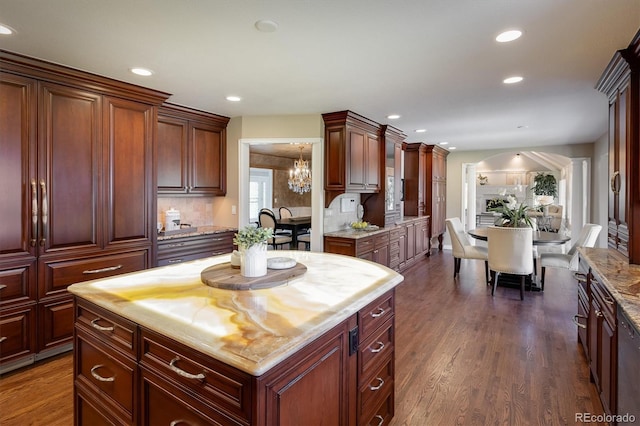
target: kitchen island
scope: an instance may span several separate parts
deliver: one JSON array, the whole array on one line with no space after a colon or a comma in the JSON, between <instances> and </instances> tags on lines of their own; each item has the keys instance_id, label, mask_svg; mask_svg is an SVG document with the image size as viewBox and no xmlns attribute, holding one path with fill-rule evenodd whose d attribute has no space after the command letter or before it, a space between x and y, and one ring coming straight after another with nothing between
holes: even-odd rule
<instances>
[{"instance_id":1,"label":"kitchen island","mask_svg":"<svg viewBox=\"0 0 640 426\"><path fill-rule=\"evenodd\" d=\"M200 281L200 272L210 266L229 262L229 254L70 286L76 302L75 363L75 409L79 424L98 424L112 422L132 424L235 424L250 425L303 424L363 424L388 422L393 415L394 323L394 289L404 277L381 265L349 257L324 253L269 251L269 256L287 256L306 266L306 273L282 286L252 291L232 291L209 287Z\"/></svg>"}]
</instances>

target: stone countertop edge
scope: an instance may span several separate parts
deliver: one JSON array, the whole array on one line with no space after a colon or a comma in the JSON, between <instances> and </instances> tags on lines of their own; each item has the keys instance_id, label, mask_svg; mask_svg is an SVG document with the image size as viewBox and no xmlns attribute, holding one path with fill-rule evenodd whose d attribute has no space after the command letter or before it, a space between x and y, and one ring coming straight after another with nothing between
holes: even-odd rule
<instances>
[{"instance_id":1,"label":"stone countertop edge","mask_svg":"<svg viewBox=\"0 0 640 426\"><path fill-rule=\"evenodd\" d=\"M331 237L335 237L357 239L368 237L385 232L387 232L403 224L414 221L422 219L429 218L429 214L424 216L417 216L405 217L402 221L396 222L395 226L385 227L381 227L376 230L364 230L346 229L335 231L328 232L324 233L324 236Z\"/></svg>"},{"instance_id":2,"label":"stone countertop edge","mask_svg":"<svg viewBox=\"0 0 640 426\"><path fill-rule=\"evenodd\" d=\"M225 232L236 232L239 230L235 227L230 227L214 226L211 225L207 226L198 226L196 231L192 232L178 233L170 235L166 235L162 236L158 235L157 240L161 241L180 238L190 237L194 237Z\"/></svg>"},{"instance_id":3,"label":"stone countertop edge","mask_svg":"<svg viewBox=\"0 0 640 426\"><path fill-rule=\"evenodd\" d=\"M629 264L628 259L613 249L599 248L579 248L580 255L581 255L604 282L603 283L610 292L616 301L622 308L629 318L634 323L636 328L640 328L640 265Z\"/></svg>"},{"instance_id":4,"label":"stone countertop edge","mask_svg":"<svg viewBox=\"0 0 640 426\"><path fill-rule=\"evenodd\" d=\"M288 256L307 266L307 273L282 286L259 290L241 291L223 290L207 286L200 281L200 272L209 266L230 261L230 255L224 255L91 281L71 285L68 289L74 295L231 366L256 377L260 376L401 283L405 278L393 270L372 262L347 256L312 252L280 251L276 253L268 252L268 256Z\"/></svg>"}]
</instances>

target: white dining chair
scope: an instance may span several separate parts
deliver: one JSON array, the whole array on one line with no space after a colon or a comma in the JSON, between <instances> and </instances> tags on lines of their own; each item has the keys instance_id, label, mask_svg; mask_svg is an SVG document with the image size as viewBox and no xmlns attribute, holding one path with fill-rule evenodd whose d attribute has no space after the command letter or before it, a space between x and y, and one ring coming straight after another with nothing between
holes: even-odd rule
<instances>
[{"instance_id":1,"label":"white dining chair","mask_svg":"<svg viewBox=\"0 0 640 426\"><path fill-rule=\"evenodd\" d=\"M488 264L492 277L492 296L494 295L498 280L501 273L520 276L520 299L524 299L525 280L527 276L531 276L534 272L533 255L533 229L529 227L497 227L493 226L488 228Z\"/></svg>"},{"instance_id":2,"label":"white dining chair","mask_svg":"<svg viewBox=\"0 0 640 426\"><path fill-rule=\"evenodd\" d=\"M281 249L284 244L291 244L293 239L289 236L276 234L275 231L277 228L277 222L275 216L270 212L264 210L259 213L259 223L260 227L268 228L272 229L274 233L273 237L268 239L268 244L272 245L273 249L276 250L279 246Z\"/></svg>"},{"instance_id":3,"label":"white dining chair","mask_svg":"<svg viewBox=\"0 0 640 426\"><path fill-rule=\"evenodd\" d=\"M464 231L463 225L458 217L454 217L445 219L447 230L449 232L452 244L452 251L454 259L454 278L459 275L461 263L461 259L476 259L485 261L485 273L487 285L489 282L488 252L486 247L472 245L467 235Z\"/></svg>"},{"instance_id":4,"label":"white dining chair","mask_svg":"<svg viewBox=\"0 0 640 426\"><path fill-rule=\"evenodd\" d=\"M602 227L601 225L593 224L588 223L584 225L578 238L567 253L540 253L541 275L541 290L544 291L545 279L545 272L547 267L568 269L574 271L578 271L578 249L582 247L594 247Z\"/></svg>"}]
</instances>

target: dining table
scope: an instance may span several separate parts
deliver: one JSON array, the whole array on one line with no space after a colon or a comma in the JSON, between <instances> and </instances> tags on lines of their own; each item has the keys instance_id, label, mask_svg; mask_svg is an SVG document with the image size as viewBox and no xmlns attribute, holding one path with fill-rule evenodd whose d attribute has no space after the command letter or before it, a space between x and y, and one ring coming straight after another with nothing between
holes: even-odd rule
<instances>
[{"instance_id":1,"label":"dining table","mask_svg":"<svg viewBox=\"0 0 640 426\"><path fill-rule=\"evenodd\" d=\"M570 241L572 238L562 233L534 230L533 233L533 246L541 246L562 245ZM477 227L479 228L472 229L467 232L470 236L478 240L484 241L488 241L488 231L489 227ZM541 287L539 284L537 276L537 272L534 268L534 272L531 278L530 287L530 291L540 291ZM506 274L501 274L502 276Z\"/></svg>"},{"instance_id":2,"label":"dining table","mask_svg":"<svg viewBox=\"0 0 640 426\"><path fill-rule=\"evenodd\" d=\"M311 226L311 216L291 216L293 217L279 219L277 222L277 229L290 230L292 234L291 236L292 240L291 247L294 251L298 249L298 235L301 230L309 229Z\"/></svg>"}]
</instances>

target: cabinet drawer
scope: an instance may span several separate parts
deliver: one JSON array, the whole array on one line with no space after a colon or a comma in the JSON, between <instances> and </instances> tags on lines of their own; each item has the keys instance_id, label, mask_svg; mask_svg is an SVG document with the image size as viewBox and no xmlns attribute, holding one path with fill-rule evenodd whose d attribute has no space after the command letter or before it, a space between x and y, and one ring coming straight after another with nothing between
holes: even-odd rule
<instances>
[{"instance_id":1,"label":"cabinet drawer","mask_svg":"<svg viewBox=\"0 0 640 426\"><path fill-rule=\"evenodd\" d=\"M387 327L382 329L379 333L374 334L370 339L364 341L360 344L358 361L359 369L359 380L364 383L369 381L378 370L386 358L390 356L394 351L394 344L393 321L387 323Z\"/></svg>"},{"instance_id":2,"label":"cabinet drawer","mask_svg":"<svg viewBox=\"0 0 640 426\"><path fill-rule=\"evenodd\" d=\"M39 326L39 332L38 353L66 343L71 343L73 338L74 322L74 315L73 298L70 294L62 297L39 302L38 306Z\"/></svg>"},{"instance_id":3,"label":"cabinet drawer","mask_svg":"<svg viewBox=\"0 0 640 426\"><path fill-rule=\"evenodd\" d=\"M115 315L97 306L76 298L77 303L75 308L76 326L101 341L120 350L133 359L137 358L137 326L133 323L121 317Z\"/></svg>"},{"instance_id":4,"label":"cabinet drawer","mask_svg":"<svg viewBox=\"0 0 640 426\"><path fill-rule=\"evenodd\" d=\"M35 304L9 309L4 310L0 312L0 362L5 363L28 355L35 352L36 348L35 329L36 311Z\"/></svg>"},{"instance_id":5,"label":"cabinet drawer","mask_svg":"<svg viewBox=\"0 0 640 426\"><path fill-rule=\"evenodd\" d=\"M115 275L142 270L148 268L147 257L147 250L137 251L89 258L73 260L42 262L42 269L44 272L44 278L39 280L39 295L41 298L66 293L66 288L71 284L88 280L104 278Z\"/></svg>"},{"instance_id":6,"label":"cabinet drawer","mask_svg":"<svg viewBox=\"0 0 640 426\"><path fill-rule=\"evenodd\" d=\"M218 252L214 252L210 250L209 251L193 253L185 253L181 255L176 254L173 257L158 259L158 263L157 266L166 266L185 262L209 257L223 253Z\"/></svg>"},{"instance_id":7,"label":"cabinet drawer","mask_svg":"<svg viewBox=\"0 0 640 426\"><path fill-rule=\"evenodd\" d=\"M127 422L109 413L109 409L97 400L96 396L92 395L91 391L85 390L85 386L79 383L76 387L74 405L76 418L78 419L77 424L95 426L112 426L120 424L134 424L131 422Z\"/></svg>"},{"instance_id":8,"label":"cabinet drawer","mask_svg":"<svg viewBox=\"0 0 640 426\"><path fill-rule=\"evenodd\" d=\"M358 324L360 336L360 341L366 340L373 332L394 315L394 293L391 291L372 302L358 312Z\"/></svg>"},{"instance_id":9,"label":"cabinet drawer","mask_svg":"<svg viewBox=\"0 0 640 426\"><path fill-rule=\"evenodd\" d=\"M592 275L590 283L591 293L593 297L597 300L605 317L609 322L611 324L616 324L617 306L615 301L609 292L599 280L597 276Z\"/></svg>"},{"instance_id":10,"label":"cabinet drawer","mask_svg":"<svg viewBox=\"0 0 640 426\"><path fill-rule=\"evenodd\" d=\"M364 426L375 426L388 425L391 421L394 415L394 394L392 391L383 402L369 416L362 416L358 422L359 425Z\"/></svg>"},{"instance_id":11,"label":"cabinet drawer","mask_svg":"<svg viewBox=\"0 0 640 426\"><path fill-rule=\"evenodd\" d=\"M360 414L366 416L375 411L388 394L393 391L394 383L394 365L393 356L371 377L371 379L360 384L359 393L359 402Z\"/></svg>"},{"instance_id":12,"label":"cabinet drawer","mask_svg":"<svg viewBox=\"0 0 640 426\"><path fill-rule=\"evenodd\" d=\"M187 348L178 346L175 342L150 330L142 329L142 353L141 364L182 388L187 392L197 394L206 405L216 407L246 420L250 419L251 413L251 376Z\"/></svg>"},{"instance_id":13,"label":"cabinet drawer","mask_svg":"<svg viewBox=\"0 0 640 426\"><path fill-rule=\"evenodd\" d=\"M142 371L142 415L141 424L146 426L163 425L210 425L223 426L244 425L248 424L225 416L221 413L206 406L201 400L193 398L179 388L163 380L144 367Z\"/></svg>"},{"instance_id":14,"label":"cabinet drawer","mask_svg":"<svg viewBox=\"0 0 640 426\"><path fill-rule=\"evenodd\" d=\"M363 239L356 240L356 257L360 257L361 255L365 254L374 250L375 246L375 241L373 237L361 238Z\"/></svg>"},{"instance_id":15,"label":"cabinet drawer","mask_svg":"<svg viewBox=\"0 0 640 426\"><path fill-rule=\"evenodd\" d=\"M389 244L389 233L385 232L380 234L373 237L374 241L374 246L376 249L379 248L390 245Z\"/></svg>"},{"instance_id":16,"label":"cabinet drawer","mask_svg":"<svg viewBox=\"0 0 640 426\"><path fill-rule=\"evenodd\" d=\"M35 261L31 262L27 262L23 265L9 269L0 270L0 307L4 307L9 304L13 304L21 302L26 302L36 299L35 285L29 285L36 282L35 265Z\"/></svg>"},{"instance_id":17,"label":"cabinet drawer","mask_svg":"<svg viewBox=\"0 0 640 426\"><path fill-rule=\"evenodd\" d=\"M138 367L135 361L131 360L97 340L80 328L76 331L75 348L75 366L76 380L89 389L92 394L99 395L99 400L129 423L134 423L134 410L137 400Z\"/></svg>"},{"instance_id":18,"label":"cabinet drawer","mask_svg":"<svg viewBox=\"0 0 640 426\"><path fill-rule=\"evenodd\" d=\"M396 240L400 238L403 235L407 236L406 235L406 228L403 226L397 226L389 231L389 235L390 241Z\"/></svg>"}]
</instances>

